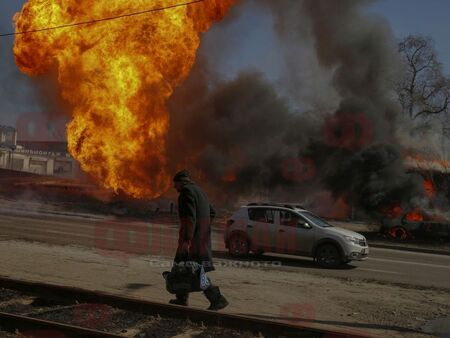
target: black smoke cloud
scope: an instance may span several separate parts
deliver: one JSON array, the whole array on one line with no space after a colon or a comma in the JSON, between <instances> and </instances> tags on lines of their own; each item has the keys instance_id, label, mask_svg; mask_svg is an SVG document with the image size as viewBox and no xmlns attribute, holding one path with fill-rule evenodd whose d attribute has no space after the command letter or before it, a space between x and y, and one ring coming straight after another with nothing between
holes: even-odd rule
<instances>
[{"instance_id":1,"label":"black smoke cloud","mask_svg":"<svg viewBox=\"0 0 450 338\"><path fill-rule=\"evenodd\" d=\"M311 100L304 105L310 107L305 111L300 111L288 103L292 98L283 98L277 88L260 74L246 71L230 82L222 82L201 56L186 84L177 90L171 102L171 131L168 139L171 170L184 166L198 173L200 180L208 185L208 190L223 201L236 201L239 196L249 199L255 196L262 196L269 200L300 201L313 192L322 190L331 191L335 198L344 198L362 212L374 215L383 208L397 202L407 205L416 204L415 197L423 194L420 177L408 174L402 160L402 150L394 137L399 109L392 93L398 65L395 43L389 28L382 20L365 16L361 8L370 1L348 0L337 1L319 0L285 0L281 1L262 1L257 3L272 10L279 38L285 46L286 64L293 66L285 70L284 78L287 91L296 101ZM301 63L306 61L299 54L299 50L309 48L312 56L309 79L313 78L315 72L320 80L314 83L314 94L301 95L311 82L300 71L309 65L295 63L297 54ZM285 174L291 158L298 159L299 164L293 170L312 171L314 176L298 174L293 177Z\"/></svg>"},{"instance_id":2,"label":"black smoke cloud","mask_svg":"<svg viewBox=\"0 0 450 338\"><path fill-rule=\"evenodd\" d=\"M212 88L204 84L200 86L201 81L194 72L189 82L176 94L172 101L172 108L169 158L175 159L174 164L189 163L189 158L195 156L195 163L190 163L193 168L199 168L207 183L229 193L250 195L267 187L274 187L283 183L282 168L284 159L295 156L310 142L313 129L319 130L318 125L314 125L313 119L308 119L308 114L298 114L289 110L286 100L280 97L276 90L261 74L250 72L241 74L233 81L226 83L219 83ZM235 176L235 180L229 181L226 176ZM182 104L182 102L191 101L190 105Z\"/></svg>"},{"instance_id":3,"label":"black smoke cloud","mask_svg":"<svg viewBox=\"0 0 450 338\"><path fill-rule=\"evenodd\" d=\"M361 5L369 2L350 0L336 2L308 0L304 2L303 8L311 23L311 31L314 37L319 62L325 67L335 67L333 83L342 99L338 110L356 114L365 113L373 128L373 141L358 151L349 151L341 150L331 155L334 160L330 164L331 171L324 175L324 181L336 196L347 192L357 205L368 211L372 211L396 202L411 204L413 198L423 192L420 177L407 173L402 160L402 150L394 136L399 112L398 104L393 98L393 87L399 63L394 40L388 27L379 19L367 17L361 14Z\"/></svg>"}]
</instances>

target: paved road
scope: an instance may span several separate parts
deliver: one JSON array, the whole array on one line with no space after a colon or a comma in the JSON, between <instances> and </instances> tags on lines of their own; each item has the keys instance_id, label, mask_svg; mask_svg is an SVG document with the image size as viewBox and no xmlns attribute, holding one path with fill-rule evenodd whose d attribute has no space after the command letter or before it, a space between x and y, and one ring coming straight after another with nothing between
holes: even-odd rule
<instances>
[{"instance_id":1,"label":"paved road","mask_svg":"<svg viewBox=\"0 0 450 338\"><path fill-rule=\"evenodd\" d=\"M0 214L0 240L25 240L64 245L77 245L93 248L99 252L106 250L114 250L142 255L151 255L173 257L177 235L177 226L171 225L160 225L141 222L111 219L79 217L34 213L27 210L20 212L16 210L3 210ZM318 268L309 258L270 254L266 254L256 260L281 262L282 266L277 268L298 272L355 279L368 279L382 282L407 284L422 287L431 287L449 289L448 278L450 271L450 256L420 253L385 249L371 248L369 260L361 262L353 262L349 265L337 270L330 270ZM226 254L221 233L213 232L213 246L217 262L229 263L230 259ZM241 260L238 264L249 264L249 260Z\"/></svg>"}]
</instances>

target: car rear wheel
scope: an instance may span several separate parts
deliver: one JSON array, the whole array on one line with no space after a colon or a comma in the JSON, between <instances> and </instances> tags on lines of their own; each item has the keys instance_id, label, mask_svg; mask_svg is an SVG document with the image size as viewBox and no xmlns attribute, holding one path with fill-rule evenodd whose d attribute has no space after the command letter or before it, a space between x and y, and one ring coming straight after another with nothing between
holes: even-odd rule
<instances>
[{"instance_id":1,"label":"car rear wheel","mask_svg":"<svg viewBox=\"0 0 450 338\"><path fill-rule=\"evenodd\" d=\"M236 257L248 255L249 251L249 248L248 239L244 234L240 233L235 233L230 235L228 246L230 255Z\"/></svg>"},{"instance_id":2,"label":"car rear wheel","mask_svg":"<svg viewBox=\"0 0 450 338\"><path fill-rule=\"evenodd\" d=\"M333 268L337 267L342 264L342 259L341 261L340 253L338 249L335 245L331 244L323 244L317 249L316 254L316 260L319 265L326 268Z\"/></svg>"}]
</instances>

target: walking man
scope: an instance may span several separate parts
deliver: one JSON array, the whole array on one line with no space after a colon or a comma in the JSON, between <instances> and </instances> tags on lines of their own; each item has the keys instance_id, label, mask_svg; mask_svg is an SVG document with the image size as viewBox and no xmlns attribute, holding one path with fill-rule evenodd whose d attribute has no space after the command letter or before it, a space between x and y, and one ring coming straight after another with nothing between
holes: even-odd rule
<instances>
[{"instance_id":1,"label":"walking man","mask_svg":"<svg viewBox=\"0 0 450 338\"><path fill-rule=\"evenodd\" d=\"M212 259L211 238L211 225L212 221L215 216L215 211L211 205L206 195L191 179L188 171L184 170L177 173L173 178L174 184L174 188L179 192L178 203L178 207L180 223L178 246L175 258L175 263L186 261L194 261L202 265L206 273L215 270ZM219 310L227 306L228 302L220 292L219 287L212 284L203 293L210 302L209 310ZM175 299L170 300L171 304L188 306L188 294L177 294Z\"/></svg>"}]
</instances>

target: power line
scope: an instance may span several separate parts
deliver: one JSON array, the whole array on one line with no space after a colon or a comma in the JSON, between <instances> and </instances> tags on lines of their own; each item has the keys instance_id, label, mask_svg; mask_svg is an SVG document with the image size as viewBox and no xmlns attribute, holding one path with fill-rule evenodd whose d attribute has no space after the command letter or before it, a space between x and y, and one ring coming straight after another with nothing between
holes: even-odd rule
<instances>
[{"instance_id":1,"label":"power line","mask_svg":"<svg viewBox=\"0 0 450 338\"><path fill-rule=\"evenodd\" d=\"M13 36L17 35L21 35L40 32L53 30L66 28L84 25L91 24L119 19L129 17L155 12L177 8L199 3L206 0L194 0L189 2L177 4L169 6L157 8L126 14L110 17L80 22L50 27L45 28L26 31L8 33L0 34L0 37Z\"/></svg>"}]
</instances>

